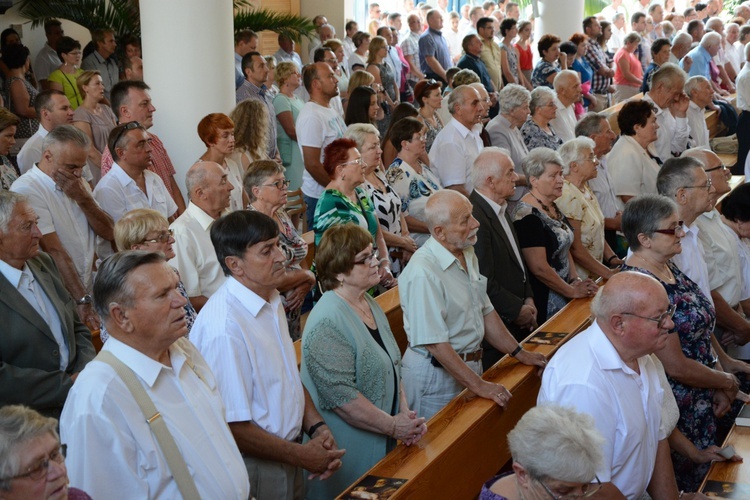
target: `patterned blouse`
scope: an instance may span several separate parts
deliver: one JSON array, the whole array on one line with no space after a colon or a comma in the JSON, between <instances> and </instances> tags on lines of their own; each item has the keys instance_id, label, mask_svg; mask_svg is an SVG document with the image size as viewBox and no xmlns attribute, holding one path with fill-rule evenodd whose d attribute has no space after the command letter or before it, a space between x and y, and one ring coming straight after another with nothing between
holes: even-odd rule
<instances>
[{"instance_id":1,"label":"patterned blouse","mask_svg":"<svg viewBox=\"0 0 750 500\"><path fill-rule=\"evenodd\" d=\"M420 115L418 119L423 122L427 129L426 134L426 139L425 150L428 154L434 141L439 132L443 129L444 126L436 110L433 115L436 125L434 126L427 120Z\"/></svg>"},{"instance_id":2,"label":"patterned blouse","mask_svg":"<svg viewBox=\"0 0 750 500\"><path fill-rule=\"evenodd\" d=\"M0 156L0 191L9 191L12 184L18 177L18 175L9 160L6 156Z\"/></svg>"},{"instance_id":3,"label":"patterned blouse","mask_svg":"<svg viewBox=\"0 0 750 500\"><path fill-rule=\"evenodd\" d=\"M315 236L315 246L319 245L323 233L331 226L353 222L368 230L372 236L374 246L376 242L378 222L369 196L363 187L356 187L354 191L358 201L354 202L345 195L336 189L326 189L321 195L316 206L314 217L313 228Z\"/></svg>"},{"instance_id":4,"label":"patterned blouse","mask_svg":"<svg viewBox=\"0 0 750 500\"><path fill-rule=\"evenodd\" d=\"M500 44L500 50L507 58L510 71L514 76L516 78L516 82L520 81L519 78L519 61L518 54L513 46L508 46L504 44ZM503 77L504 82L506 82L504 75Z\"/></svg>"},{"instance_id":5,"label":"patterned blouse","mask_svg":"<svg viewBox=\"0 0 750 500\"><path fill-rule=\"evenodd\" d=\"M417 173L415 169L398 156L387 170L386 177L390 185L400 198L401 202L401 210L404 215L408 215L420 221L425 221L425 206L429 196L442 189L439 179L427 166L421 164L421 173ZM412 232L411 235L419 247L429 238L429 234L416 233Z\"/></svg>"},{"instance_id":6,"label":"patterned blouse","mask_svg":"<svg viewBox=\"0 0 750 500\"><path fill-rule=\"evenodd\" d=\"M401 219L401 200L398 194L392 189L387 180L385 175L379 168L375 170L374 175L382 182L385 187L385 191L380 191L377 187L366 180L363 186L370 197L373 204L374 210L383 232L387 232L401 236L402 232ZM400 272L401 266L398 259L392 256L392 252L400 252L399 248L389 248L389 256L392 266L392 271L395 277Z\"/></svg>"},{"instance_id":7,"label":"patterned blouse","mask_svg":"<svg viewBox=\"0 0 750 500\"><path fill-rule=\"evenodd\" d=\"M601 262L604 256L604 246L605 242L604 229L604 217L598 202L588 185L583 185L585 190L581 191L566 179L563 186L562 195L556 202L563 214L569 219L580 221L581 225L580 236L582 244L586 249L596 260ZM583 279L589 277L591 273L576 262L576 268L579 276Z\"/></svg>"},{"instance_id":8,"label":"patterned blouse","mask_svg":"<svg viewBox=\"0 0 750 500\"><path fill-rule=\"evenodd\" d=\"M541 59L533 69L531 83L534 88L539 87L544 87L553 88L552 84L546 79L552 74L560 72L561 70L557 62L551 63L543 59Z\"/></svg>"},{"instance_id":9,"label":"patterned blouse","mask_svg":"<svg viewBox=\"0 0 750 500\"><path fill-rule=\"evenodd\" d=\"M524 141L529 151L538 147L545 147L556 151L562 146L563 141L556 133L552 125L548 125L551 133L549 134L539 127L533 120L530 115L520 129Z\"/></svg>"}]
</instances>

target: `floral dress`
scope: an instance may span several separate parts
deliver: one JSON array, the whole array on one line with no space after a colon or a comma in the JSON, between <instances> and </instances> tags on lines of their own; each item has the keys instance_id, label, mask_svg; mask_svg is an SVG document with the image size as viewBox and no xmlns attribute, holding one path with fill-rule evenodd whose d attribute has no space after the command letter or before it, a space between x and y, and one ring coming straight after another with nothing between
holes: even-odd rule
<instances>
[{"instance_id":1,"label":"floral dress","mask_svg":"<svg viewBox=\"0 0 750 500\"><path fill-rule=\"evenodd\" d=\"M551 133L549 134L536 124L530 116L522 126L520 130L525 144L529 151L538 147L545 147L556 151L562 146L563 141L556 133L552 125L548 125Z\"/></svg>"},{"instance_id":2,"label":"floral dress","mask_svg":"<svg viewBox=\"0 0 750 500\"><path fill-rule=\"evenodd\" d=\"M436 125L434 126L427 120L420 115L419 119L423 122L423 123L427 129L426 134L426 139L425 150L428 154L434 141L439 132L443 129L443 124L436 110L433 115Z\"/></svg>"},{"instance_id":3,"label":"floral dress","mask_svg":"<svg viewBox=\"0 0 750 500\"><path fill-rule=\"evenodd\" d=\"M557 62L551 63L543 59L541 59L534 69L532 73L531 83L534 88L543 86L553 89L552 84L546 79L552 74L562 71Z\"/></svg>"},{"instance_id":4,"label":"floral dress","mask_svg":"<svg viewBox=\"0 0 750 500\"><path fill-rule=\"evenodd\" d=\"M439 179L427 166L421 164L421 174L402 159L397 157L386 172L386 180L401 199L401 210L404 215L413 217L418 220L425 222L425 207L429 196L442 189ZM429 238L429 234L410 232L411 236L420 247Z\"/></svg>"},{"instance_id":5,"label":"floral dress","mask_svg":"<svg viewBox=\"0 0 750 500\"><path fill-rule=\"evenodd\" d=\"M385 187L385 191L380 191L377 187L366 180L364 186L365 190L371 198L376 216L383 232L387 232L401 236L402 232L401 219L401 200L398 194L392 189L383 173L377 168L373 174L382 182ZM391 270L394 277L397 277L402 268L400 258L401 249L395 247L391 248L389 247L388 251L391 264Z\"/></svg>"},{"instance_id":6,"label":"floral dress","mask_svg":"<svg viewBox=\"0 0 750 500\"><path fill-rule=\"evenodd\" d=\"M570 278L570 266L569 251L574 239L573 231L564 215L561 220L552 219L544 212L524 202L519 202L513 217L515 228L518 236L521 249L525 248L542 247L546 250L547 262L563 281L568 282ZM531 286L538 309L537 320L540 325L566 305L569 300L550 289L531 273L530 280ZM558 213L562 213L558 208Z\"/></svg>"},{"instance_id":7,"label":"floral dress","mask_svg":"<svg viewBox=\"0 0 750 500\"><path fill-rule=\"evenodd\" d=\"M680 271L673 263L669 261L668 265L675 278L675 284L666 283L659 277L644 269L625 265L622 270L634 270L648 274L659 280L664 287L671 303L677 307L673 319L675 330L679 337L684 356L712 368L716 365L711 344L711 335L715 325L716 315L714 307L710 301L701 291L697 284ZM704 449L716 443L717 424L713 411L713 389L686 386L667 376L680 411L677 427L698 449ZM672 451L672 460L679 489L687 491L696 491L711 464L696 464L682 455Z\"/></svg>"},{"instance_id":8,"label":"floral dress","mask_svg":"<svg viewBox=\"0 0 750 500\"><path fill-rule=\"evenodd\" d=\"M0 156L0 191L9 191L12 184L19 177L9 160L6 156Z\"/></svg>"}]
</instances>

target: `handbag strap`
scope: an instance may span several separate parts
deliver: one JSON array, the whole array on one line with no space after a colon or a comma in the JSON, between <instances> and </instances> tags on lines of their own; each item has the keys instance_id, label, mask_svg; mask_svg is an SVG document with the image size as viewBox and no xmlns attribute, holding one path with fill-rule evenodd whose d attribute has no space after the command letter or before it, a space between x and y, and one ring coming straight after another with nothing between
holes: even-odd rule
<instances>
[{"instance_id":1,"label":"handbag strap","mask_svg":"<svg viewBox=\"0 0 750 500\"><path fill-rule=\"evenodd\" d=\"M183 498L187 500L199 500L200 496L192 477L189 472L186 463L165 423L164 419L159 412L132 370L110 352L102 350L95 359L106 363L112 367L128 388L141 410L152 432L158 443L181 493Z\"/></svg>"}]
</instances>

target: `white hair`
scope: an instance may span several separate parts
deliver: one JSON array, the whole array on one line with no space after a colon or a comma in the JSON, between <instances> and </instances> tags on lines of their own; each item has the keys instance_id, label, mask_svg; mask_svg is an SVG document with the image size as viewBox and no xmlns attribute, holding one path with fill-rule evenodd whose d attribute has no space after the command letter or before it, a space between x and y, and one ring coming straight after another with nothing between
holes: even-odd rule
<instances>
[{"instance_id":1,"label":"white hair","mask_svg":"<svg viewBox=\"0 0 750 500\"><path fill-rule=\"evenodd\" d=\"M570 171L570 165L574 162L580 162L585 159L583 154L589 151L593 151L596 145L595 141L588 137L581 136L564 143L557 152L563 160L563 175L568 175Z\"/></svg>"}]
</instances>

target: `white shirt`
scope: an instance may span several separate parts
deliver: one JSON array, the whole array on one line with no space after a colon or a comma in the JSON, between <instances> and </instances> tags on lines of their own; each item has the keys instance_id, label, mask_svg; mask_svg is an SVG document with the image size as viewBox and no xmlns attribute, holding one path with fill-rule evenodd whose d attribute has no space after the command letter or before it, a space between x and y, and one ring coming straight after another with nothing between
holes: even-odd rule
<instances>
[{"instance_id":1,"label":"white shirt","mask_svg":"<svg viewBox=\"0 0 750 500\"><path fill-rule=\"evenodd\" d=\"M741 70L742 64L745 60L744 55L744 46L738 41L733 44L726 43L724 48L727 61L731 63L736 73L737 73Z\"/></svg>"},{"instance_id":2,"label":"white shirt","mask_svg":"<svg viewBox=\"0 0 750 500\"><path fill-rule=\"evenodd\" d=\"M597 474L602 483L611 482L628 498L640 498L645 491L654 470L658 442L666 437L660 427L662 403L664 394L660 384L657 368L649 356L638 357L640 375L626 365L610 341L596 322L565 344L551 360L544 372L537 404L553 403L563 406L568 406L593 417L597 428L605 439L603 448L604 464Z\"/></svg>"},{"instance_id":3,"label":"white shirt","mask_svg":"<svg viewBox=\"0 0 750 500\"><path fill-rule=\"evenodd\" d=\"M33 69L35 75L38 81L46 80L51 73L60 67L62 63L55 49L51 48L47 42L38 53L34 60Z\"/></svg>"},{"instance_id":4,"label":"white shirt","mask_svg":"<svg viewBox=\"0 0 750 500\"><path fill-rule=\"evenodd\" d=\"M711 296L711 288L709 284L709 274L705 258L704 249L699 237L700 230L698 226L694 221L692 225L683 224L685 235L681 240L682 251L671 258L672 260L683 273L696 283L707 298L713 305L713 300Z\"/></svg>"},{"instance_id":5,"label":"white shirt","mask_svg":"<svg viewBox=\"0 0 750 500\"><path fill-rule=\"evenodd\" d=\"M624 30L620 30L613 25L612 26L612 34L607 44L608 51L615 53L624 46L624 39L627 34ZM629 22L626 18L626 23Z\"/></svg>"},{"instance_id":6,"label":"white shirt","mask_svg":"<svg viewBox=\"0 0 750 500\"><path fill-rule=\"evenodd\" d=\"M737 107L741 110L750 111L750 64L745 64L739 73L736 79L736 94L737 92L736 103Z\"/></svg>"},{"instance_id":7,"label":"white shirt","mask_svg":"<svg viewBox=\"0 0 750 500\"><path fill-rule=\"evenodd\" d=\"M305 405L305 398L297 364L294 346L289 333L285 314L279 293L275 290L269 303L230 276L201 310L193 326L190 339L205 358L215 375L224 404L228 423L251 421L267 432L283 439L293 440L300 434Z\"/></svg>"},{"instance_id":8,"label":"white shirt","mask_svg":"<svg viewBox=\"0 0 750 500\"><path fill-rule=\"evenodd\" d=\"M688 125L688 121L686 117L674 117L668 108L661 109L652 99L650 93L646 93L643 100L650 102L656 107L656 121L659 126L657 133L657 139L653 146L657 154L663 162L675 156L671 153L680 153L687 149L687 144L690 133L690 129Z\"/></svg>"},{"instance_id":9,"label":"white shirt","mask_svg":"<svg viewBox=\"0 0 750 500\"><path fill-rule=\"evenodd\" d=\"M718 211L715 209L710 212L701 214L695 222L700 230L698 236L704 248L704 256L708 271L710 289L718 292L731 307L735 307L741 299L742 291L742 276L738 252L734 238L730 233L731 229L724 224Z\"/></svg>"},{"instance_id":10,"label":"white shirt","mask_svg":"<svg viewBox=\"0 0 750 500\"><path fill-rule=\"evenodd\" d=\"M656 180L660 167L632 136L621 135L608 155L609 158L617 158L617 161L612 161L608 168L610 184L616 196L617 210L623 210L625 206L620 196L638 196L642 194L658 194L656 186Z\"/></svg>"},{"instance_id":11,"label":"white shirt","mask_svg":"<svg viewBox=\"0 0 750 500\"><path fill-rule=\"evenodd\" d=\"M36 133L30 138L26 142L22 147L17 156L17 159L20 172L23 174L29 170L37 163L41 160L42 154L42 147L44 139L49 132L40 124ZM90 183L94 179L87 163L83 168L82 173L83 178Z\"/></svg>"},{"instance_id":12,"label":"white shirt","mask_svg":"<svg viewBox=\"0 0 750 500\"><path fill-rule=\"evenodd\" d=\"M320 148L320 163L324 160L324 148L336 139L343 137L346 127L342 116L332 107L324 107L312 101L308 101L299 113L296 124L297 140L304 160L304 146L316 148ZM303 174L302 190L304 194L315 199L319 198L324 189L310 174L305 167Z\"/></svg>"},{"instance_id":13,"label":"white shirt","mask_svg":"<svg viewBox=\"0 0 750 500\"><path fill-rule=\"evenodd\" d=\"M60 421L61 441L68 444L66 463L71 486L82 489L94 498L127 499L139 498L160 499L175 499L181 496L162 452L143 414L129 390L111 366L95 359L80 374L68 395ZM111 336L102 349L110 352L134 371L138 380L159 410L187 465L201 498L246 499L250 492L247 470L224 417L224 410L215 378L201 355L187 339L180 338L168 349L172 367L167 367ZM192 360L196 370L189 369L187 359Z\"/></svg>"},{"instance_id":14,"label":"white shirt","mask_svg":"<svg viewBox=\"0 0 750 500\"><path fill-rule=\"evenodd\" d=\"M244 188L243 179L244 174L242 168L241 163L231 157L225 157L227 177L229 182L234 188L230 193L230 204L227 211L235 211L245 209L243 197Z\"/></svg>"},{"instance_id":15,"label":"white shirt","mask_svg":"<svg viewBox=\"0 0 750 500\"><path fill-rule=\"evenodd\" d=\"M345 59L349 59L356 49L356 48L351 37L347 36L346 36L343 41L343 46L345 54Z\"/></svg>"},{"instance_id":16,"label":"white shirt","mask_svg":"<svg viewBox=\"0 0 750 500\"><path fill-rule=\"evenodd\" d=\"M297 69L301 71L303 65L300 57L298 53L296 52L289 53L280 48L275 54L274 52L274 57L278 63L286 61L289 62L293 62L297 67Z\"/></svg>"},{"instance_id":17,"label":"white shirt","mask_svg":"<svg viewBox=\"0 0 750 500\"><path fill-rule=\"evenodd\" d=\"M606 165L609 155L608 154L599 159L599 165L597 165L597 176L587 182L596 197L605 218L613 218L617 216L618 207L617 198L612 188L609 177L608 171Z\"/></svg>"},{"instance_id":18,"label":"white shirt","mask_svg":"<svg viewBox=\"0 0 750 500\"><path fill-rule=\"evenodd\" d=\"M574 103L566 107L556 96L554 100L557 110L555 119L551 120L549 124L553 127L558 136L565 142L566 142L575 138L575 127L577 123L574 107Z\"/></svg>"},{"instance_id":19,"label":"white shirt","mask_svg":"<svg viewBox=\"0 0 750 500\"><path fill-rule=\"evenodd\" d=\"M705 114L704 109L700 107L691 100L687 112L687 119L690 131L691 147L699 147L707 149L710 149L709 134L705 119Z\"/></svg>"},{"instance_id":20,"label":"white shirt","mask_svg":"<svg viewBox=\"0 0 750 500\"><path fill-rule=\"evenodd\" d=\"M178 269L184 286L189 297L205 296L210 297L222 284L226 279L217 258L210 236L210 227L214 219L190 201L185 211L171 225L175 242L173 246L175 257L168 263Z\"/></svg>"},{"instance_id":21,"label":"white shirt","mask_svg":"<svg viewBox=\"0 0 750 500\"><path fill-rule=\"evenodd\" d=\"M159 176L149 170L144 170L146 189L145 193L141 190L133 179L115 161L108 174L102 177L93 192L94 196L101 207L113 218L115 223L131 210L138 208L150 208L159 212L166 218L170 217L176 212L177 207Z\"/></svg>"},{"instance_id":22,"label":"white shirt","mask_svg":"<svg viewBox=\"0 0 750 500\"><path fill-rule=\"evenodd\" d=\"M438 175L443 186L463 185L468 194L474 189L470 179L471 168L475 159L483 149L483 143L480 135L481 123L469 129L455 119L447 123L443 129L438 133L432 145L429 155L431 167Z\"/></svg>"},{"instance_id":23,"label":"white shirt","mask_svg":"<svg viewBox=\"0 0 750 500\"><path fill-rule=\"evenodd\" d=\"M36 166L30 170L20 177L13 183L11 190L26 196L30 205L39 218L38 223L39 229L43 235L56 233L63 247L74 263L79 278L87 292L92 290L92 272L96 247L96 235L89 223L85 213L74 200L69 197L58 187L53 179ZM84 188L90 190L88 184L83 182Z\"/></svg>"},{"instance_id":24,"label":"white shirt","mask_svg":"<svg viewBox=\"0 0 750 500\"><path fill-rule=\"evenodd\" d=\"M463 38L461 37L459 32L454 32L451 28L442 29L442 33L446 40L448 45L450 56L452 61L456 61L461 55L463 51L462 46L462 42ZM443 26L450 26L450 24L446 24Z\"/></svg>"}]
</instances>

